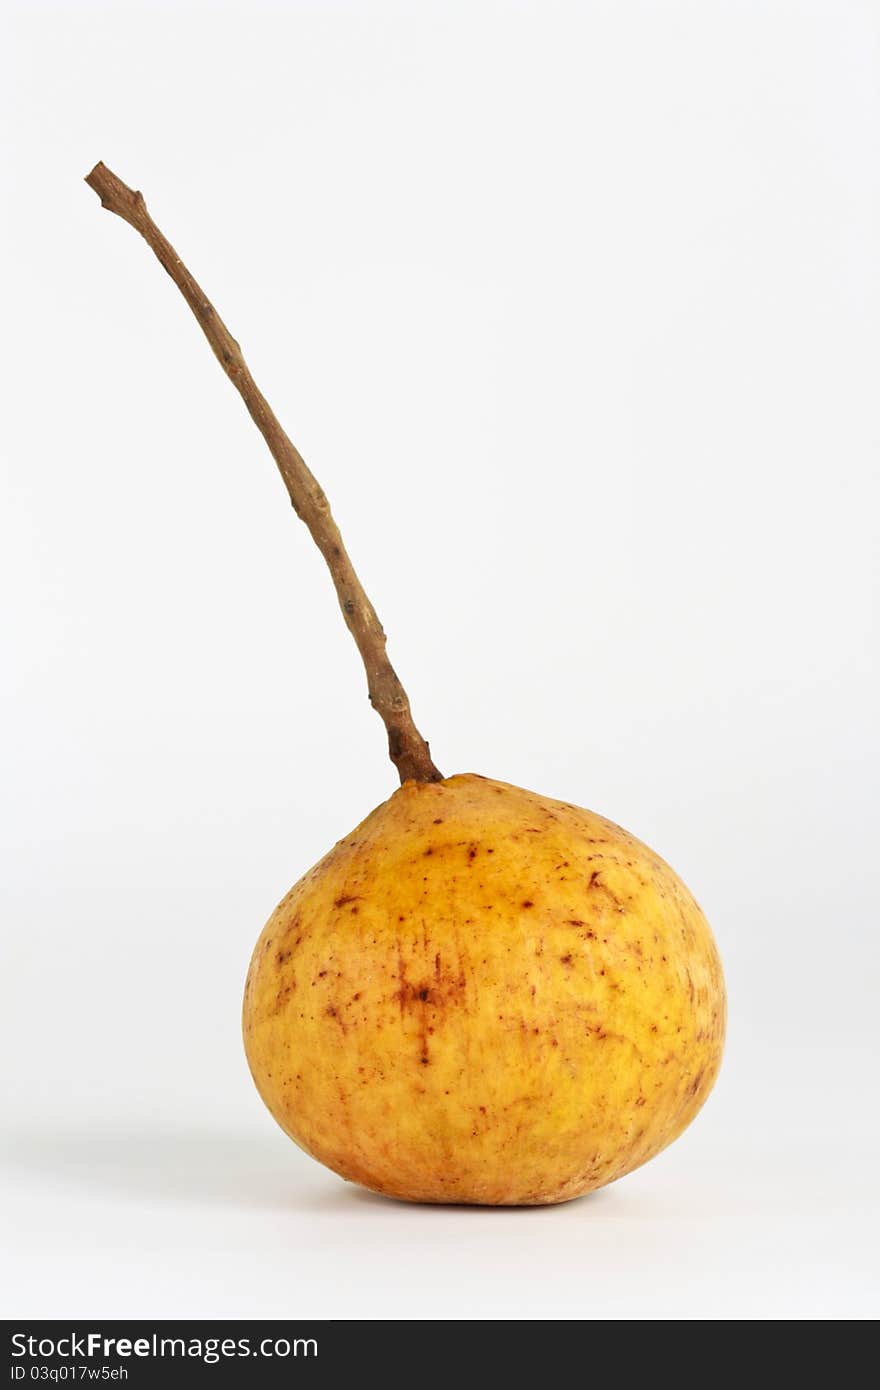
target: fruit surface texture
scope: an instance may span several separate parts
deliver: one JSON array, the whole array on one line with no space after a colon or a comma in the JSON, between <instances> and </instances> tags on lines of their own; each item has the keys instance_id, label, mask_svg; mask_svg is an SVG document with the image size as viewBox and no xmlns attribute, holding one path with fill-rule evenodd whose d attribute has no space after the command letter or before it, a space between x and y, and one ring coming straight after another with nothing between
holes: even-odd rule
<instances>
[{"instance_id":1,"label":"fruit surface texture","mask_svg":"<svg viewBox=\"0 0 880 1390\"><path fill-rule=\"evenodd\" d=\"M434 783L407 782L301 879L272 914L257 944L246 981L243 1021L247 1058L259 1092L279 1124L304 1150L345 1178L390 1196L414 1201L534 1206L569 1200L631 1172L675 1139L699 1111L719 1071L725 1024L725 994L719 959L708 923L688 890L663 860L619 827L589 811L468 773Z\"/></svg>"}]
</instances>

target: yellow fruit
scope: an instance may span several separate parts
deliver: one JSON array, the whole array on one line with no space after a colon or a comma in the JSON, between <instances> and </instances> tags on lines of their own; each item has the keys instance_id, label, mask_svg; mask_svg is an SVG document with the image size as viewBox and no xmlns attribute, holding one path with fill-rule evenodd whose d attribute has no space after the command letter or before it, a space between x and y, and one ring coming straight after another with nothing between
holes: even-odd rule
<instances>
[{"instance_id":1,"label":"yellow fruit","mask_svg":"<svg viewBox=\"0 0 880 1390\"><path fill-rule=\"evenodd\" d=\"M248 1060L260 1094L285 1131L308 1152L343 1176L380 1192L414 1201L528 1205L566 1201L631 1171L670 1143L698 1112L717 1075L723 1042L725 1001L721 968L709 927L684 885L660 858L617 826L585 810L471 774L442 779L387 652L385 632L348 556L325 494L255 384L238 343L148 212L143 196L99 162L86 178L105 206L137 230L180 290L272 453L293 505L327 563L345 620L364 664L370 701L381 717L402 787L300 881L271 916L254 953L245 992L244 1031Z\"/></svg>"},{"instance_id":2,"label":"yellow fruit","mask_svg":"<svg viewBox=\"0 0 880 1390\"><path fill-rule=\"evenodd\" d=\"M243 1022L247 1056L259 1093L283 1129L306 1151L344 1177L384 1194L415 1201L527 1205L565 1201L614 1180L646 1161L677 1137L702 1106L720 1067L726 1003L720 964L709 926L689 892L664 861L625 831L591 812L472 774L436 782L407 782L300 880L271 916L256 947L246 985Z\"/></svg>"}]
</instances>

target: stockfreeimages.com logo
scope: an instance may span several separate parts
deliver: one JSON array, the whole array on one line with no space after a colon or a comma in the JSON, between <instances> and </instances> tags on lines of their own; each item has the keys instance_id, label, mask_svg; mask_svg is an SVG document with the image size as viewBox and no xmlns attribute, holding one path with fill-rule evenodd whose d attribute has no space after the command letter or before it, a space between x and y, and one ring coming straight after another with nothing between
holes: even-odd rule
<instances>
[{"instance_id":1,"label":"stockfreeimages.com logo","mask_svg":"<svg viewBox=\"0 0 880 1390\"><path fill-rule=\"evenodd\" d=\"M74 1333L57 1338L41 1338L16 1332L11 1337L13 1358L27 1358L43 1360L56 1357L68 1362L83 1359L176 1358L201 1360L207 1364L214 1364L223 1359L255 1357L317 1357L319 1344L315 1338L264 1338L254 1344L250 1338L169 1338L155 1334L145 1337L107 1337L97 1331L82 1334Z\"/></svg>"}]
</instances>

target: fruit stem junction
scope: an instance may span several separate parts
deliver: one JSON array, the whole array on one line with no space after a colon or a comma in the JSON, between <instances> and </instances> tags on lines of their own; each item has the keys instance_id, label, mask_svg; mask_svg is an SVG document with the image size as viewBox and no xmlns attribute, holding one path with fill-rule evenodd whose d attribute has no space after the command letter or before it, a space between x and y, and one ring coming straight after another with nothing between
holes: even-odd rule
<instances>
[{"instance_id":1,"label":"fruit stem junction","mask_svg":"<svg viewBox=\"0 0 880 1390\"><path fill-rule=\"evenodd\" d=\"M84 180L99 196L103 207L117 215L139 232L183 295L216 356L264 438L282 476L296 515L303 521L328 565L344 618L365 666L370 701L384 722L388 736L389 754L403 782L410 779L427 783L443 778L431 759L429 747L414 723L408 697L387 655L385 632L358 578L331 513L326 496L255 383L239 347L208 298L150 216L141 192L132 190L100 161Z\"/></svg>"}]
</instances>

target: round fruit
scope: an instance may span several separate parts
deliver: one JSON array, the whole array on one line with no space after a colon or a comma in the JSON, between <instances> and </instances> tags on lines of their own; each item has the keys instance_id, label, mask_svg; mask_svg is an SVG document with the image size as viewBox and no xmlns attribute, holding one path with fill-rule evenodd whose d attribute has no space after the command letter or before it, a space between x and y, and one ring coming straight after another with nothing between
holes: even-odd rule
<instances>
[{"instance_id":1,"label":"round fruit","mask_svg":"<svg viewBox=\"0 0 880 1390\"><path fill-rule=\"evenodd\" d=\"M106 207L138 231L176 284L270 449L293 505L328 565L343 615L363 661L370 701L382 719L402 787L300 881L267 923L251 962L244 1003L245 1046L255 1082L273 1115L298 1144L338 1173L388 1195L419 1201L530 1205L566 1201L629 1172L671 1142L698 1112L717 1074L723 1044L725 1001L720 964L708 924L687 889L659 857L618 827L590 812L471 774L444 779L414 721L408 697L387 654L385 632L351 562L323 491L259 390L233 335L146 209L144 197L99 162L86 179Z\"/></svg>"},{"instance_id":2,"label":"round fruit","mask_svg":"<svg viewBox=\"0 0 880 1390\"><path fill-rule=\"evenodd\" d=\"M717 1075L723 1043L725 1004L721 967L709 927L690 893L663 860L626 832L591 812L472 774L433 783L407 782L298 882L269 919L253 956L245 992L244 1031L248 1060L259 1092L277 1121L302 1148L346 1178L388 1195L417 1201L523 1205L566 1201L624 1175L668 1145L698 1112Z\"/></svg>"}]
</instances>

